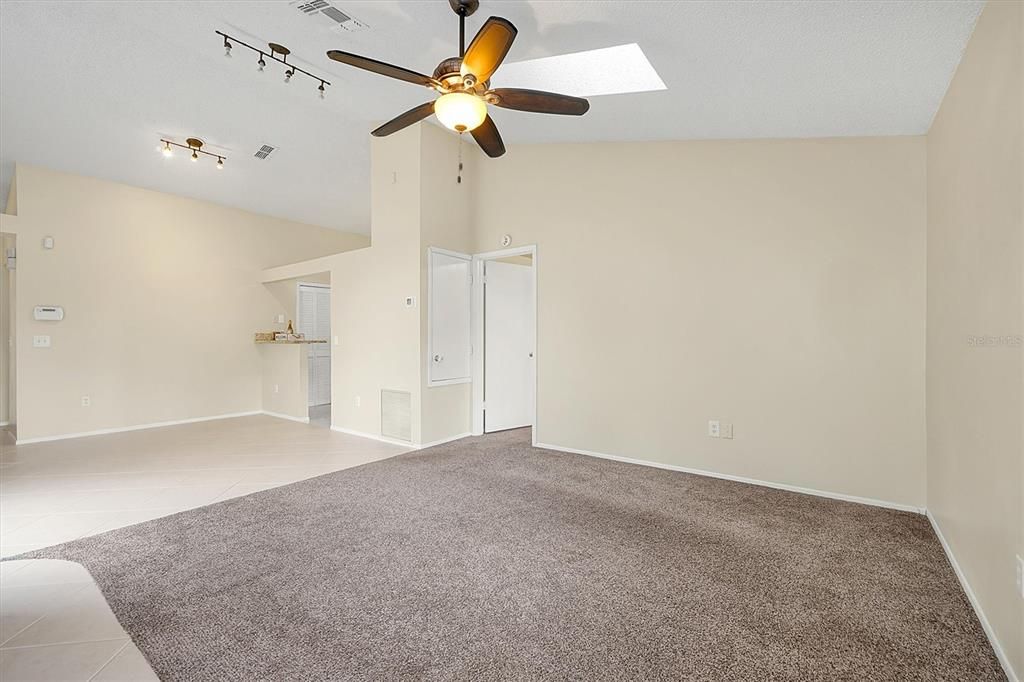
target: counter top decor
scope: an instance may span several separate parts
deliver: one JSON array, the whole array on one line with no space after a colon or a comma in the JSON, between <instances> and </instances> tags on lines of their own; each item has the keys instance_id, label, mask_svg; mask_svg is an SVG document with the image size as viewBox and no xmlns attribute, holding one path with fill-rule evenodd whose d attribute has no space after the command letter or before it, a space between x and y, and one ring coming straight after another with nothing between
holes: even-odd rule
<instances>
[{"instance_id":1,"label":"counter top decor","mask_svg":"<svg viewBox=\"0 0 1024 682\"><path fill-rule=\"evenodd\" d=\"M285 335L280 332L256 332L254 338L255 344L289 344L293 345L304 344L327 344L327 339L307 339L303 337L294 335Z\"/></svg>"}]
</instances>

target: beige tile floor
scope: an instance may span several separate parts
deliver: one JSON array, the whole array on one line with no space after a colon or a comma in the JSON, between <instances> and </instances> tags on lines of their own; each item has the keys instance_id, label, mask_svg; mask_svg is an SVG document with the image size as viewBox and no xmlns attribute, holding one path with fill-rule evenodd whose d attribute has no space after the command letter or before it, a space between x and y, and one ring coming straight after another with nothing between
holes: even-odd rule
<instances>
[{"instance_id":1,"label":"beige tile floor","mask_svg":"<svg viewBox=\"0 0 1024 682\"><path fill-rule=\"evenodd\" d=\"M255 416L14 447L10 440L0 440L0 555L8 556L106 531L400 454L404 448L271 417ZM155 680L147 663L118 624L95 584L81 565L57 561L18 561L0 563L0 678L6 682L21 680Z\"/></svg>"}]
</instances>

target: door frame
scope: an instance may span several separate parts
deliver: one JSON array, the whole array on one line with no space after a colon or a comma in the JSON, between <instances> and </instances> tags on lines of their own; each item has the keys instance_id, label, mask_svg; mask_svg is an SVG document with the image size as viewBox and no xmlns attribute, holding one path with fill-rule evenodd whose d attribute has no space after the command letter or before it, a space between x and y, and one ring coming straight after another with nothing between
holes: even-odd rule
<instances>
[{"instance_id":1,"label":"door frame","mask_svg":"<svg viewBox=\"0 0 1024 682\"><path fill-rule=\"evenodd\" d=\"M485 261L528 255L532 257L533 312L534 316L533 339L533 350L534 354L530 380L533 390L532 421L532 443L535 447L538 441L537 378L537 363L539 358L537 345L538 331L538 250L535 244L475 254L472 258L471 270L472 276L471 309L471 333L473 353L471 366L472 388L472 411L471 434L482 435L484 431L484 381L485 377L484 296L484 265Z\"/></svg>"}]
</instances>

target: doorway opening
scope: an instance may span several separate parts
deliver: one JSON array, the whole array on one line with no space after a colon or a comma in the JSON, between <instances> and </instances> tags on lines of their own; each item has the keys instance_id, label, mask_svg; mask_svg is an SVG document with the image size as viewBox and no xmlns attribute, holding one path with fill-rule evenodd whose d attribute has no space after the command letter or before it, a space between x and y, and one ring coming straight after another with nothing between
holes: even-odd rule
<instances>
[{"instance_id":1,"label":"doorway opening","mask_svg":"<svg viewBox=\"0 0 1024 682\"><path fill-rule=\"evenodd\" d=\"M330 302L331 288L328 284L301 282L296 287L297 296L296 313L296 330L312 343L305 344L306 352L308 384L307 406L310 424L329 428L331 424L331 347Z\"/></svg>"},{"instance_id":2,"label":"doorway opening","mask_svg":"<svg viewBox=\"0 0 1024 682\"><path fill-rule=\"evenodd\" d=\"M529 246L481 254L473 257L474 276L473 283L473 346L482 352L474 353L473 382L473 433L478 434L536 426L536 327L537 269L536 246Z\"/></svg>"}]
</instances>

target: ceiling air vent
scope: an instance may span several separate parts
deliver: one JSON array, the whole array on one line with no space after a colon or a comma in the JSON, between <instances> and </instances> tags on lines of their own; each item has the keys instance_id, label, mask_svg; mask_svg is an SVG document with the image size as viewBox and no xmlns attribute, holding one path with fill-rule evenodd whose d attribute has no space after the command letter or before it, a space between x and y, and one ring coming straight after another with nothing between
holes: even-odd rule
<instances>
[{"instance_id":1,"label":"ceiling air vent","mask_svg":"<svg viewBox=\"0 0 1024 682\"><path fill-rule=\"evenodd\" d=\"M293 0L290 4L307 16L313 17L320 21L326 28L342 31L353 32L368 28L368 26L336 7L326 0Z\"/></svg>"},{"instance_id":2,"label":"ceiling air vent","mask_svg":"<svg viewBox=\"0 0 1024 682\"><path fill-rule=\"evenodd\" d=\"M264 144L254 155L257 158L263 160L268 158L271 153L275 151L275 147Z\"/></svg>"}]
</instances>

